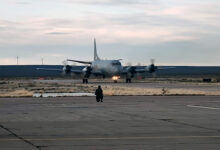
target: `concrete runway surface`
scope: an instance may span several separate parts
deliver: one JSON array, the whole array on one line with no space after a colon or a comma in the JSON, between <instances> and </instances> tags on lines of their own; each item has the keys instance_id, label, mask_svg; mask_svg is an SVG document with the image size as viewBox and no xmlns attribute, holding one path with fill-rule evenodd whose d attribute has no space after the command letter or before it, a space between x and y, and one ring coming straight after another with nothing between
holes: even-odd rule
<instances>
[{"instance_id":1,"label":"concrete runway surface","mask_svg":"<svg viewBox=\"0 0 220 150\"><path fill-rule=\"evenodd\" d=\"M157 96L153 97L149 96L116 96L114 97L105 97L103 103L96 103L94 97L79 97L47 98L4 98L0 99L0 149L5 150L72 150L156 150L220 150L220 97L212 96L197 97L188 96L184 97L168 96Z\"/></svg>"}]
</instances>

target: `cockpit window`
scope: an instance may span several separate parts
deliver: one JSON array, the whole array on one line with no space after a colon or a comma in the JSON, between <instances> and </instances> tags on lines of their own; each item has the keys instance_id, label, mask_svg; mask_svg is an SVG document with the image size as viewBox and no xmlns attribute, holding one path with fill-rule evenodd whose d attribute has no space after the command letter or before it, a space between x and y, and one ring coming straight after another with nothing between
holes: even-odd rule
<instances>
[{"instance_id":1,"label":"cockpit window","mask_svg":"<svg viewBox=\"0 0 220 150\"><path fill-rule=\"evenodd\" d=\"M113 62L112 65L115 66L121 65L121 63L119 62Z\"/></svg>"}]
</instances>

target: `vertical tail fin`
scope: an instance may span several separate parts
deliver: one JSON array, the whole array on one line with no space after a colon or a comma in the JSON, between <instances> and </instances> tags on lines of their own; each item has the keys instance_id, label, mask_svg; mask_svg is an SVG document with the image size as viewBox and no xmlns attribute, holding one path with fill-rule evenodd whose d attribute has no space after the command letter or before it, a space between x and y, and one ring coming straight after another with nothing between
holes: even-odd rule
<instances>
[{"instance_id":1,"label":"vertical tail fin","mask_svg":"<svg viewBox=\"0 0 220 150\"><path fill-rule=\"evenodd\" d=\"M96 46L96 39L94 39L94 62L96 60L100 60L100 58L98 56Z\"/></svg>"}]
</instances>

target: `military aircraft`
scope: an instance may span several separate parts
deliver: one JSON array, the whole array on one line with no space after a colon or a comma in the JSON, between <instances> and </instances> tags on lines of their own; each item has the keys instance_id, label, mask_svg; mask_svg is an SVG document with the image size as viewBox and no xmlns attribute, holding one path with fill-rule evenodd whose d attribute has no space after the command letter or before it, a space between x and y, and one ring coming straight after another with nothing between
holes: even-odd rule
<instances>
[{"instance_id":1,"label":"military aircraft","mask_svg":"<svg viewBox=\"0 0 220 150\"><path fill-rule=\"evenodd\" d=\"M56 71L60 72L65 75L73 74L76 75L80 75L83 83L88 83L88 79L91 78L95 78L99 77L104 78L112 78L113 82L117 82L120 77L125 77L126 84L127 83L131 83L131 79L134 78L137 73L144 73L148 72L149 73L153 73L158 70L174 68L175 67L158 68L158 67L154 65L153 59L150 65L143 68L138 68L135 66L131 66L123 67L121 63L121 59L104 60L99 57L97 53L96 42L95 38L94 41L94 57L93 61L82 61L78 60L68 59L66 60L69 61L84 64L88 65L89 66L85 66L82 70L75 70L71 68L73 67L65 63L63 69L52 69L40 68L36 68L39 70L52 71Z\"/></svg>"}]
</instances>

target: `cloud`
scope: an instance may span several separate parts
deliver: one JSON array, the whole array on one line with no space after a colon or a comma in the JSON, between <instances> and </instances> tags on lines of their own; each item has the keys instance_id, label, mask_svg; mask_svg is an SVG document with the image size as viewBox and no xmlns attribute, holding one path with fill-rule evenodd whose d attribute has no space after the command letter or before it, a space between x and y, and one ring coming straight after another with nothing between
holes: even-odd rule
<instances>
[{"instance_id":1,"label":"cloud","mask_svg":"<svg viewBox=\"0 0 220 150\"><path fill-rule=\"evenodd\" d=\"M169 52L168 60L177 52L182 55L181 51L185 52L184 48L194 51L202 55L201 50L206 56L206 52L202 50L204 46L208 49L212 48L212 51L218 53L219 45L216 39L220 39L220 5L218 1L214 0L210 2L203 0L199 1L179 0L168 0L164 2L160 0L140 0L136 1L126 0L44 0L34 1L29 5L27 10L13 4L17 2L23 4L24 1L10 0L6 5L0 5L0 45L3 56L8 57L4 51L11 51L10 56L15 52L27 56L32 57L43 51L48 51L52 55L55 51L59 54L63 52L71 53L74 48L74 54L83 58L87 55L92 46L92 39L96 37L98 44L104 51L103 53L111 56L112 52L116 49L122 50L126 55L121 57L130 57L129 59L135 58L136 50L140 50L136 57L141 57L141 52L149 51L149 49L156 50L158 56L165 56L162 54L165 50ZM86 48L85 53L76 50ZM9 2L11 10L2 8L7 8ZM151 57L151 53L147 53L147 56ZM160 47L152 47L156 45L160 45ZM168 43L167 47L162 46ZM62 52L58 52L61 48ZM111 50L111 54L107 52ZM172 51L167 50L172 48ZM213 43L209 45L206 43ZM187 54L185 57L189 57Z\"/></svg>"},{"instance_id":2,"label":"cloud","mask_svg":"<svg viewBox=\"0 0 220 150\"><path fill-rule=\"evenodd\" d=\"M31 3L23 1L17 1L19 2L15 2L15 4L22 5L27 5L31 4Z\"/></svg>"},{"instance_id":3,"label":"cloud","mask_svg":"<svg viewBox=\"0 0 220 150\"><path fill-rule=\"evenodd\" d=\"M62 35L69 34L71 33L61 32L50 32L46 34L57 35Z\"/></svg>"},{"instance_id":4,"label":"cloud","mask_svg":"<svg viewBox=\"0 0 220 150\"><path fill-rule=\"evenodd\" d=\"M134 0L136 1L130 0L67 0L67 2L74 3L84 4L89 5L127 5L140 4L144 4L149 3L153 0Z\"/></svg>"},{"instance_id":5,"label":"cloud","mask_svg":"<svg viewBox=\"0 0 220 150\"><path fill-rule=\"evenodd\" d=\"M3 5L5 3L11 5L27 5L31 4L31 1L29 0L30 1L24 0L8 0L4 2L3 1Z\"/></svg>"},{"instance_id":6,"label":"cloud","mask_svg":"<svg viewBox=\"0 0 220 150\"><path fill-rule=\"evenodd\" d=\"M188 7L176 5L172 6L155 5L152 1L139 1L133 2L126 0L117 1L113 0L101 0L91 1L85 0L83 1L68 1L74 3L85 3L114 4L119 3L123 4L130 3L151 3L150 5L130 5L125 9L132 10L132 13L120 13L121 9L110 12L91 11L93 7L89 7L88 11L82 12L80 16L73 16L72 18L46 17L29 17L15 22L15 21L0 20L0 36L2 37L0 40L0 44L19 44L35 44L50 45L54 43L62 45L69 44L83 44L83 41L88 40L93 37L95 37L103 43L113 43L117 42L133 44L150 44L179 41L191 41L199 39L208 34L217 34L219 22L220 19L218 13L219 11L215 5L206 5L190 6ZM103 6L104 11L107 6Z\"/></svg>"},{"instance_id":7,"label":"cloud","mask_svg":"<svg viewBox=\"0 0 220 150\"><path fill-rule=\"evenodd\" d=\"M145 43L149 43L149 44L161 42L176 41L181 41L197 39L196 35L190 35L191 30L186 28L180 27L172 27L172 28L165 26L156 26L149 24L143 22L135 24L129 23L121 23L121 19L116 19L116 17L112 19L107 17L102 16L96 17L90 16L90 19L83 18L69 19L61 19L39 18L33 19L17 22L0 21L0 26L4 26L8 28L3 29L4 31L0 32L1 37L0 42L2 45L6 44L19 44L47 44L49 45L54 43L59 44L83 44L84 39L87 39L95 37L104 43L110 43L117 42L138 44ZM94 22L90 23L92 19Z\"/></svg>"},{"instance_id":8,"label":"cloud","mask_svg":"<svg viewBox=\"0 0 220 150\"><path fill-rule=\"evenodd\" d=\"M19 54L8 57L0 57L0 65L15 65L17 64L17 55L19 58L18 61L19 65L32 64L41 64L42 57L44 60L44 64L59 64L61 65L63 60L65 60L67 58L65 54L61 52L53 52L52 54L48 52L39 52L35 54L32 54L31 58L30 55L24 55ZM57 61L58 60L60 61Z\"/></svg>"},{"instance_id":9,"label":"cloud","mask_svg":"<svg viewBox=\"0 0 220 150\"><path fill-rule=\"evenodd\" d=\"M220 7L220 3L218 2L219 3L214 2L216 3L207 4L203 4L188 6L180 6L164 7L166 8L161 7L157 7L157 9L146 9L145 13L149 16L154 16L166 18L172 18L173 20L174 21L178 19L178 20L182 20L182 23L186 22L190 22L201 26L202 25L206 25L219 26L220 24L220 11L218 8ZM166 23L170 23L172 22L168 22Z\"/></svg>"}]
</instances>

